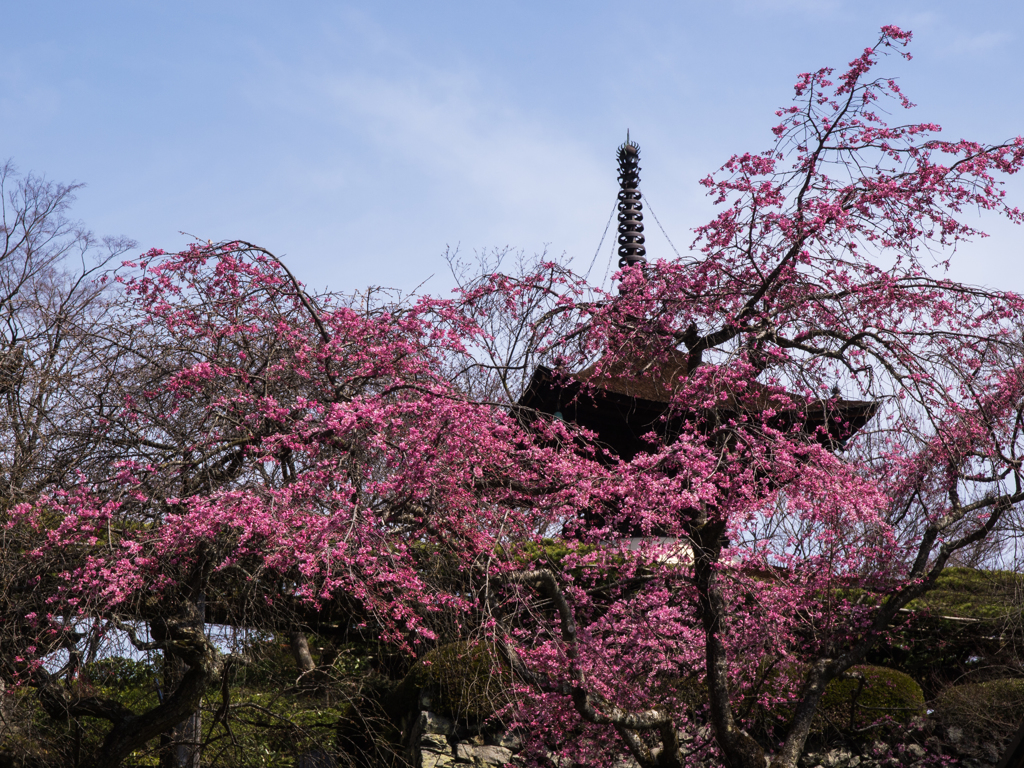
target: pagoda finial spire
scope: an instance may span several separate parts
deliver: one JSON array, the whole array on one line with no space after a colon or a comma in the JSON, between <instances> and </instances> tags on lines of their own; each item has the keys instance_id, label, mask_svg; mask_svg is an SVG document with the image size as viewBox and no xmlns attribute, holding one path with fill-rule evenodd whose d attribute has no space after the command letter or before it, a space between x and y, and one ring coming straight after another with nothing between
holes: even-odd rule
<instances>
[{"instance_id":1,"label":"pagoda finial spire","mask_svg":"<svg viewBox=\"0 0 1024 768\"><path fill-rule=\"evenodd\" d=\"M618 158L620 190L618 194L618 243L619 267L633 266L639 263L646 263L644 242L641 194L639 190L639 146L631 140L627 128L627 140L618 149Z\"/></svg>"}]
</instances>

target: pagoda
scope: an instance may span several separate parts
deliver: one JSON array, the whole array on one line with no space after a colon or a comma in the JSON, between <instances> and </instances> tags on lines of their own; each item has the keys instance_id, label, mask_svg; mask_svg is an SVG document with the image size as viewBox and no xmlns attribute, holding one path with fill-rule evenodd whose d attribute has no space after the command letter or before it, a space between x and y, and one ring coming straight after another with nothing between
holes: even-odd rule
<instances>
[{"instance_id":1,"label":"pagoda","mask_svg":"<svg viewBox=\"0 0 1024 768\"><path fill-rule=\"evenodd\" d=\"M802 403L804 398L764 388L747 397L741 406L732 396L711 412L705 408L688 408L674 397L677 386L690 374L690 355L672 346L652 354L651 360L625 359L599 365L592 365L571 375L538 365L518 404L529 413L562 419L590 430L597 436L598 457L605 461L630 460L642 453L652 453L660 444L671 443L687 425L700 418L701 423L719 424L745 410L773 407L776 412L768 425L785 432L798 428L833 451L844 450L850 438L870 420L878 408L876 402L841 399L834 390L833 397L800 407L777 407L778 400ZM639 185L639 146L627 136L627 140L618 149L619 184L618 203L618 266L647 269L642 200ZM651 432L658 436L657 442L650 439Z\"/></svg>"}]
</instances>

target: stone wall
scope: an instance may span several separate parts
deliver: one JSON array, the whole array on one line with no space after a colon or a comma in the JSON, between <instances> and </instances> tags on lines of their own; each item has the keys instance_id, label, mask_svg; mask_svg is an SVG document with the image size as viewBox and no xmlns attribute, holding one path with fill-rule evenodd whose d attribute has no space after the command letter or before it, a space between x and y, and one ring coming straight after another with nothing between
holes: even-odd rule
<instances>
[{"instance_id":1,"label":"stone wall","mask_svg":"<svg viewBox=\"0 0 1024 768\"><path fill-rule=\"evenodd\" d=\"M936 758L946 758L961 768L994 768L1001 762L1016 733L1004 733L996 737L989 733L980 733L964 724L943 724L933 721L922 721L918 726L907 731L905 743L889 744L880 741L870 742L858 749L837 748L819 753L808 753L800 760L802 768L897 768L904 766L915 768L941 764Z\"/></svg>"},{"instance_id":2,"label":"stone wall","mask_svg":"<svg viewBox=\"0 0 1024 768\"><path fill-rule=\"evenodd\" d=\"M516 765L515 754L521 746L520 740L514 735L498 732L460 733L453 721L429 711L421 711L412 728L410 741L414 752L412 756L414 768L445 768L449 766L470 765L479 768L495 768L509 764Z\"/></svg>"},{"instance_id":3,"label":"stone wall","mask_svg":"<svg viewBox=\"0 0 1024 768\"><path fill-rule=\"evenodd\" d=\"M951 759L964 768L995 768L1007 746L1009 738L996 743L987 740L979 741L955 725L944 727L924 721L909 730L904 743L890 744L880 741L867 742L857 746L837 747L825 751L807 753L800 761L801 768L924 768L936 765L935 757L941 755ZM516 735L498 731L470 733L461 732L453 721L429 711L421 711L410 732L411 760L414 768L447 768L455 766L473 766L477 768L493 768L522 765L517 755L522 743ZM635 768L635 761L627 759L617 764L616 768Z\"/></svg>"}]
</instances>

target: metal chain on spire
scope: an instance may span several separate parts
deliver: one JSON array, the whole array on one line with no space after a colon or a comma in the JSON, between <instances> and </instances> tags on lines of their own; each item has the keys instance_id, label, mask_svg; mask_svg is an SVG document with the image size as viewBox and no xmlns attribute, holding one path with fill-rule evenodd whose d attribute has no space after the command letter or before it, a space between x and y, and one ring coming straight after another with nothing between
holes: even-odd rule
<instances>
[{"instance_id":1,"label":"metal chain on spire","mask_svg":"<svg viewBox=\"0 0 1024 768\"><path fill-rule=\"evenodd\" d=\"M655 212L648 196L647 203L648 211L650 212L659 228L672 249L678 258L683 258L668 235L665 229L662 225Z\"/></svg>"},{"instance_id":2,"label":"metal chain on spire","mask_svg":"<svg viewBox=\"0 0 1024 768\"><path fill-rule=\"evenodd\" d=\"M616 205L613 205L611 210L598 246L596 250L590 266L587 271L586 276L589 280L589 276L595 264L602 247L612 219L615 213Z\"/></svg>"},{"instance_id":3,"label":"metal chain on spire","mask_svg":"<svg viewBox=\"0 0 1024 768\"><path fill-rule=\"evenodd\" d=\"M616 250L616 244L613 240L609 252L609 256L604 275L601 285L602 289L609 283L609 276L611 273L611 267L614 261Z\"/></svg>"}]
</instances>

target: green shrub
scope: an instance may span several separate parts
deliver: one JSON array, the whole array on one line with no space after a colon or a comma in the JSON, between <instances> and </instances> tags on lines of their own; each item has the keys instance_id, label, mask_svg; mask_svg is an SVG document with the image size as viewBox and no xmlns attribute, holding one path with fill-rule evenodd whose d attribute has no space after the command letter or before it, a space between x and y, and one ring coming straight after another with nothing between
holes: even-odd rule
<instances>
[{"instance_id":1,"label":"green shrub","mask_svg":"<svg viewBox=\"0 0 1024 768\"><path fill-rule=\"evenodd\" d=\"M819 733L831 728L844 732L851 730L860 731L881 720L906 725L914 718L925 715L925 700L920 686L908 675L888 668L864 665L851 668L848 673L863 676L863 682L859 679L836 679L829 683L821 700L812 728Z\"/></svg>"}]
</instances>

